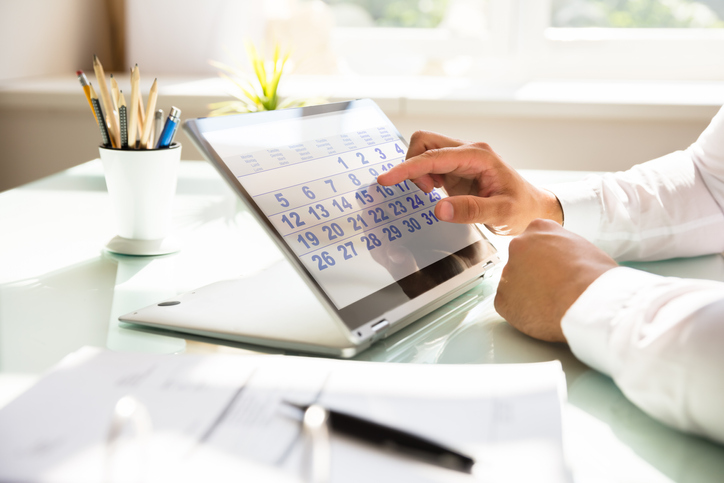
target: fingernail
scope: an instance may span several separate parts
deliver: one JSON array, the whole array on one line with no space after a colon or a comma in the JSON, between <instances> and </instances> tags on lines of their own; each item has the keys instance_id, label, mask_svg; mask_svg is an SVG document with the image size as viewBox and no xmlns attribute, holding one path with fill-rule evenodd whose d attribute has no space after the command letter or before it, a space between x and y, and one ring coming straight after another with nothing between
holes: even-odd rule
<instances>
[{"instance_id":1,"label":"fingernail","mask_svg":"<svg viewBox=\"0 0 724 483\"><path fill-rule=\"evenodd\" d=\"M443 200L438 203L438 218L444 221L448 221L449 222L453 220L454 214L454 208L451 202Z\"/></svg>"}]
</instances>

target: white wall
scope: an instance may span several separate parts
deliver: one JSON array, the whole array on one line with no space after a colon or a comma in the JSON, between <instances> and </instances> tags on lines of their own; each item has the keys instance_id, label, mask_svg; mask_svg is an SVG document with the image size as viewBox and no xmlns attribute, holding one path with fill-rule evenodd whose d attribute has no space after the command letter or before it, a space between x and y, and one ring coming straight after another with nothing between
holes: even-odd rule
<instances>
[{"instance_id":1,"label":"white wall","mask_svg":"<svg viewBox=\"0 0 724 483\"><path fill-rule=\"evenodd\" d=\"M711 112L696 118L666 119L645 118L637 119L590 119L570 117L489 116L484 115L484 108L480 115L470 114L422 115L389 111L389 117L406 138L419 129L432 130L465 140L487 142L515 168L611 171L620 170L678 149L683 149L696 140L717 108L706 109ZM98 154L99 133L79 87L65 96L66 100L53 108L3 107L0 91L0 192L95 158ZM166 102L182 107L184 119L207 116L206 102L188 98L175 98L165 96ZM202 159L181 131L177 139L183 144L183 159ZM61 85L73 83L67 78ZM37 133L44 133L39 140Z\"/></svg>"},{"instance_id":2,"label":"white wall","mask_svg":"<svg viewBox=\"0 0 724 483\"><path fill-rule=\"evenodd\" d=\"M98 53L101 58L110 58L110 45L104 0L0 0L0 147L0 192L81 163L97 156L98 133L73 74L78 68L92 73L92 53ZM696 139L708 122L707 115L677 119L669 117L664 120L652 116L633 119L624 117L594 118L555 115L530 117L525 112L494 116L472 109L459 113L448 110L437 115L436 107L423 116L400 112L389 115L406 138L417 129L433 130L463 139L489 142L509 163L520 168L591 170L618 170L687 146ZM58 94L54 96L53 87L43 88L47 101L31 102L39 98L31 94L28 102L13 102L16 94L6 86L26 83L6 80L47 75L60 74L68 76L58 83ZM204 100L179 96L178 101L185 118L205 116L208 112ZM178 139L184 143L184 159L201 159L182 133ZM343 98L365 96L365 92L349 91ZM147 24L131 23L128 29L136 31ZM198 54L197 63L210 54L205 51ZM142 0L129 0L131 6L143 5ZM216 0L221 5L229 2ZM149 66L144 72L154 70Z\"/></svg>"},{"instance_id":3,"label":"white wall","mask_svg":"<svg viewBox=\"0 0 724 483\"><path fill-rule=\"evenodd\" d=\"M483 117L421 116L406 116L399 118L393 116L392 120L404 136L408 135L418 129L435 131L468 141L485 141L511 165L519 169L552 169L594 171L613 171L624 170L634 165L689 146L708 124L708 120L675 120L661 121L654 119L624 120L620 119L598 120L594 119L505 117L497 118Z\"/></svg>"},{"instance_id":4,"label":"white wall","mask_svg":"<svg viewBox=\"0 0 724 483\"><path fill-rule=\"evenodd\" d=\"M79 69L88 70L92 65L92 55L95 53L102 57L108 57L109 47L104 2L99 0L0 0L0 80L52 74L71 73Z\"/></svg>"}]
</instances>

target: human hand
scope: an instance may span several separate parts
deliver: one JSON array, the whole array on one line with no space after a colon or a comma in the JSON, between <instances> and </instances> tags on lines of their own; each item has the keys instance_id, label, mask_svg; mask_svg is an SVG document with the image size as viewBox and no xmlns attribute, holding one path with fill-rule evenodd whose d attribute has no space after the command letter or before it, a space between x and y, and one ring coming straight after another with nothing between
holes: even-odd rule
<instances>
[{"instance_id":1,"label":"human hand","mask_svg":"<svg viewBox=\"0 0 724 483\"><path fill-rule=\"evenodd\" d=\"M609 269L617 267L617 263L604 252L585 239L564 229L552 221L539 219L533 221L521 235L511 241L509 248L509 260L503 270L494 303L496 311L514 327L531 337L552 342L566 342L561 327L561 321L566 312L592 282Z\"/></svg>"},{"instance_id":2,"label":"human hand","mask_svg":"<svg viewBox=\"0 0 724 483\"><path fill-rule=\"evenodd\" d=\"M531 221L537 218L549 219L562 224L562 212L559 202L553 193L535 187L520 176L513 168L508 165L485 143L466 143L435 133L419 131L412 135L406 161L377 177L379 185L390 186L409 179L425 192L429 192L435 187L445 189L449 196L436 204L435 215L440 220L457 223L484 223L494 234L513 235L521 233Z\"/></svg>"}]
</instances>

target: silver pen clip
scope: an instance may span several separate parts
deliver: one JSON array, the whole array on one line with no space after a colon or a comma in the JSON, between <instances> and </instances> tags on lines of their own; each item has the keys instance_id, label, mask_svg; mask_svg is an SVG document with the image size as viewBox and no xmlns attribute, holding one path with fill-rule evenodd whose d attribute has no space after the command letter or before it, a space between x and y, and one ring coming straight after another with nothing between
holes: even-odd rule
<instances>
[{"instance_id":1,"label":"silver pen clip","mask_svg":"<svg viewBox=\"0 0 724 483\"><path fill-rule=\"evenodd\" d=\"M106 438L106 459L104 467L106 482L121 481L145 481L148 474L148 444L152 431L151 417L147 409L142 403L132 396L125 396L117 401L112 414Z\"/></svg>"},{"instance_id":2,"label":"silver pen clip","mask_svg":"<svg viewBox=\"0 0 724 483\"><path fill-rule=\"evenodd\" d=\"M328 410L319 405L313 404L304 411L303 422L303 427L304 431L308 436L311 443L311 458L308 479L309 483L328 483L330 480L331 456L331 451L328 422L329 416Z\"/></svg>"}]
</instances>

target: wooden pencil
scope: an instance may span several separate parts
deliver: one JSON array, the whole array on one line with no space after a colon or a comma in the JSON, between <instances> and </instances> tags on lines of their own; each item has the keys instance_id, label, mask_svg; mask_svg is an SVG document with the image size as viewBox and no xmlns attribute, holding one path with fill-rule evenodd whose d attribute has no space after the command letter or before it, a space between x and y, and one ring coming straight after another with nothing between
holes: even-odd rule
<instances>
[{"instance_id":1,"label":"wooden pencil","mask_svg":"<svg viewBox=\"0 0 724 483\"><path fill-rule=\"evenodd\" d=\"M141 139L141 146L146 149L151 148L151 132L153 124L153 120L149 118L144 123L143 133ZM157 80L155 78L149 93L148 102L145 112L150 113L154 113L157 100L157 93L158 89L157 84Z\"/></svg>"},{"instance_id":2,"label":"wooden pencil","mask_svg":"<svg viewBox=\"0 0 724 483\"><path fill-rule=\"evenodd\" d=\"M110 94L105 80L105 76L103 68L97 56L94 54L93 66L99 85L101 97L105 111L106 121L110 123L109 133L113 147L120 147L120 133L117 112L113 110L113 106Z\"/></svg>"},{"instance_id":3,"label":"wooden pencil","mask_svg":"<svg viewBox=\"0 0 724 483\"><path fill-rule=\"evenodd\" d=\"M111 97L114 109L114 110L118 111L119 107L119 92L120 92L118 84L112 73L110 75L111 93Z\"/></svg>"},{"instance_id":4,"label":"wooden pencil","mask_svg":"<svg viewBox=\"0 0 724 483\"><path fill-rule=\"evenodd\" d=\"M142 94L139 97L139 117L138 134L139 140L142 135L143 129L145 127L146 119L145 109Z\"/></svg>"},{"instance_id":5,"label":"wooden pencil","mask_svg":"<svg viewBox=\"0 0 724 483\"><path fill-rule=\"evenodd\" d=\"M131 149L135 149L136 145L138 121L139 102L140 92L140 75L137 64L131 71L131 96L129 106L129 115L127 132L128 136L128 144Z\"/></svg>"},{"instance_id":6,"label":"wooden pencil","mask_svg":"<svg viewBox=\"0 0 724 483\"><path fill-rule=\"evenodd\" d=\"M75 72L82 87L88 103L98 124L98 119L96 114L95 109L91 100L90 91L90 85L83 71L79 70Z\"/></svg>"}]
</instances>

